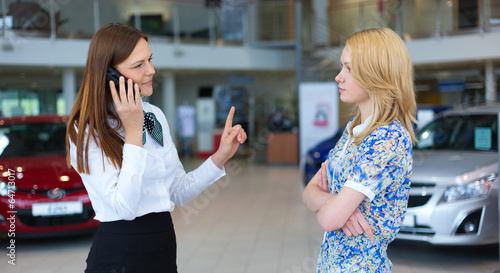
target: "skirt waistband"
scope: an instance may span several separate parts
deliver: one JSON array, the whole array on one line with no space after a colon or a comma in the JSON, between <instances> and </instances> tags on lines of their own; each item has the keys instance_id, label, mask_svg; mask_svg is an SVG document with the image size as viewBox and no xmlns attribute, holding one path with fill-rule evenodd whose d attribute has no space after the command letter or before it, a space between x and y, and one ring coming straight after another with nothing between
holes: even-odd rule
<instances>
[{"instance_id":1,"label":"skirt waistband","mask_svg":"<svg viewBox=\"0 0 500 273\"><path fill-rule=\"evenodd\" d=\"M99 231L101 232L123 234L133 234L148 233L165 232L173 230L173 225L170 212L162 212L160 213L153 213L147 214L143 216L138 217L132 220L123 220L108 222L101 222L99 226Z\"/></svg>"}]
</instances>

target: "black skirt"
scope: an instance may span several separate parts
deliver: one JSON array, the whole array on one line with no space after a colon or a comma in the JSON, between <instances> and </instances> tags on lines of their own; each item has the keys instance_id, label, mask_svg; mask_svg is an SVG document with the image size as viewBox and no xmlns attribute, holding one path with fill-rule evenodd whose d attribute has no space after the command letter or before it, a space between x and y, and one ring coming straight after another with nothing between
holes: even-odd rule
<instances>
[{"instance_id":1,"label":"black skirt","mask_svg":"<svg viewBox=\"0 0 500 273\"><path fill-rule=\"evenodd\" d=\"M162 213L153 213L142 216L130 221L125 220L110 222L102 222L94 238L92 246L87 259L87 266L85 273L177 273L176 258L176 240L172 220L169 212Z\"/></svg>"}]
</instances>

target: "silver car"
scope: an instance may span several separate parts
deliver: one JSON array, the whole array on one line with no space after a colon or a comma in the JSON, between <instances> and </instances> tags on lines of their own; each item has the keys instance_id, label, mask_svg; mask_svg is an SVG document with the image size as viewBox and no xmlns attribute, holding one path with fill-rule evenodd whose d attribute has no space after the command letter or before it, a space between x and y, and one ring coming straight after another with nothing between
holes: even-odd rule
<instances>
[{"instance_id":1,"label":"silver car","mask_svg":"<svg viewBox=\"0 0 500 273\"><path fill-rule=\"evenodd\" d=\"M499 243L498 186L498 113L500 109L500 105L492 105L445 112L420 130L417 134L418 143L414 147L413 173L407 212L401 230L396 238L401 239L428 242L435 245L481 245Z\"/></svg>"}]
</instances>

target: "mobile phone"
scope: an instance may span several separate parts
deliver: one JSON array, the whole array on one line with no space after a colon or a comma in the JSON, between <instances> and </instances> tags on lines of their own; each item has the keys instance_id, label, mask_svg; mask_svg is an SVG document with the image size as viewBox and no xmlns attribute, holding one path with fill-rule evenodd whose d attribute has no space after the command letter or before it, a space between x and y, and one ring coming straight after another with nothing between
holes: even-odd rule
<instances>
[{"instance_id":1,"label":"mobile phone","mask_svg":"<svg viewBox=\"0 0 500 273\"><path fill-rule=\"evenodd\" d=\"M127 81L129 80L115 69L111 67L109 67L107 71L106 80L107 78L107 84L109 84L109 81L113 81L117 89L119 88L119 79L122 75L124 78L125 83L129 82ZM134 97L135 95L135 87L133 90L134 92ZM128 87L125 89L128 90ZM139 91L140 93L140 88Z\"/></svg>"}]
</instances>

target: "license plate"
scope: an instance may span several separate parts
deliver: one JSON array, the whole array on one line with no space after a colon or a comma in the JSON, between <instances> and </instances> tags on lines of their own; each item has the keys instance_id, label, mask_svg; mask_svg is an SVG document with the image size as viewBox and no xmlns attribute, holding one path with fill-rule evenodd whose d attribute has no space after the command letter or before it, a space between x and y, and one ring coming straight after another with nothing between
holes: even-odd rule
<instances>
[{"instance_id":1,"label":"license plate","mask_svg":"<svg viewBox=\"0 0 500 273\"><path fill-rule=\"evenodd\" d=\"M411 214L406 214L402 224L402 226L409 227L414 227L415 225L415 216Z\"/></svg>"},{"instance_id":2,"label":"license plate","mask_svg":"<svg viewBox=\"0 0 500 273\"><path fill-rule=\"evenodd\" d=\"M62 202L40 203L34 203L32 206L32 212L33 216L55 216L64 215L79 214L83 213L83 205L81 201L69 201L67 202Z\"/></svg>"}]
</instances>

